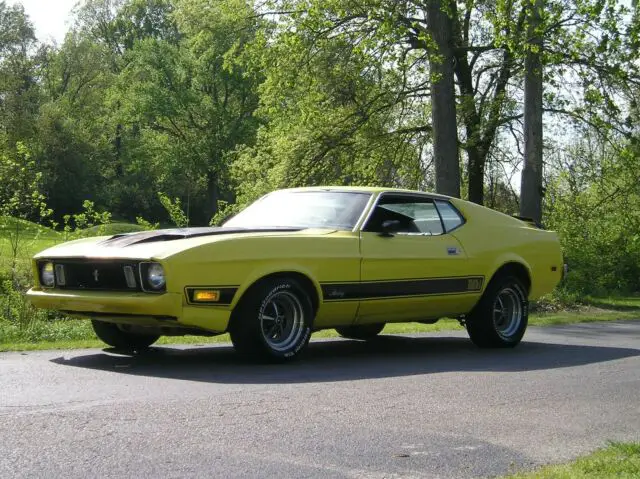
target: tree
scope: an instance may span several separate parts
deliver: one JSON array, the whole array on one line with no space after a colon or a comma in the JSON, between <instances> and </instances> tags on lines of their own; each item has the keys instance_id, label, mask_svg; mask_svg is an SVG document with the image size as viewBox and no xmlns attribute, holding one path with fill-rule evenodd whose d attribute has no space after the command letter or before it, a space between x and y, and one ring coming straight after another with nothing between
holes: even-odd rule
<instances>
[{"instance_id":1,"label":"tree","mask_svg":"<svg viewBox=\"0 0 640 479\"><path fill-rule=\"evenodd\" d=\"M272 2L268 15L277 18L266 45L280 52L279 44L294 50L295 66L282 72L269 72L285 91L295 78L306 77L322 76L326 70L317 62L311 61L325 45L342 39L353 46L359 56L366 59L360 75L376 70L378 84L384 85L388 95L377 98L367 109L377 112L369 118L384 116L391 119L385 136L412 134L410 142L433 145L434 124L429 118L440 95L433 97L439 65L448 65L432 61L436 38L429 33L430 3L419 0L396 1L378 0L284 0ZM483 204L487 162L498 141L522 142L521 124L523 117L522 86L529 21L526 14L527 0L488 0L480 2L446 2L438 12L446 11L451 22L453 63L457 87L457 112L462 127L458 132L458 142L466 158L466 174L469 200ZM631 26L627 8L614 0L604 3L599 0L581 0L577 2L549 1L544 12L542 37L546 39L543 62L546 66L543 79L547 87L543 107L547 115L554 115L566 125L576 121L595 125L611 125L602 129L602 133L629 130L618 114L623 108L616 93L639 79L637 68L638 49L628 41L637 27ZM578 102L569 100L577 91L568 87L567 77L581 82L577 87L585 100ZM334 152L343 146L339 143L328 151ZM291 104L285 101L281 111ZM296 49L306 49L306 55ZM364 121L359 128L367 127Z\"/></svg>"},{"instance_id":2,"label":"tree","mask_svg":"<svg viewBox=\"0 0 640 479\"><path fill-rule=\"evenodd\" d=\"M38 171L35 163L31 158L30 153L23 143L18 142L14 151L7 153L0 153L0 234L8 239L11 250L9 257L11 261L11 280L14 287L16 282L16 269L19 250L27 236L25 230L28 223L23 220L38 221L43 221L49 217L51 212L46 205L44 196L41 192L42 173Z\"/></svg>"},{"instance_id":3,"label":"tree","mask_svg":"<svg viewBox=\"0 0 640 479\"><path fill-rule=\"evenodd\" d=\"M543 191L542 187L543 171L543 79L542 50L543 46L541 13L543 8L543 0L532 0L527 11L527 51L525 55L524 117L525 142L524 165L522 173L520 215L531 218L538 222L542 222L542 203Z\"/></svg>"},{"instance_id":4,"label":"tree","mask_svg":"<svg viewBox=\"0 0 640 479\"><path fill-rule=\"evenodd\" d=\"M615 148L603 141L599 134L587 131L568 148L549 159L549 168L554 174L548 178L549 185L545 207L546 224L558 232L566 260L570 267L564 288L577 293L600 295L612 292L634 292L640 289L640 205L640 170L638 145L620 138Z\"/></svg>"},{"instance_id":5,"label":"tree","mask_svg":"<svg viewBox=\"0 0 640 479\"><path fill-rule=\"evenodd\" d=\"M85 200L90 199L105 208L112 186L114 160L111 112L105 99L105 93L115 80L110 68L110 57L104 48L78 32L70 32L59 47L51 46L41 49L39 61L39 75L42 88L42 104L37 118L34 122L38 135L29 143L33 156L43 174L43 192L47 197L48 203L55 213L56 221L61 222L64 215L80 211Z\"/></svg>"},{"instance_id":6,"label":"tree","mask_svg":"<svg viewBox=\"0 0 640 479\"><path fill-rule=\"evenodd\" d=\"M126 67L119 76L115 106L125 127L135 130L153 159L151 169L158 176L157 188L173 197L181 197L195 222L206 223L216 213L218 200L230 199L227 155L240 144L251 143L257 124L252 115L257 103L254 80L234 60L234 56L242 54L245 45L256 32L256 19L249 4L241 0L225 1L184 0L177 3L171 16L179 33L168 39L151 37L136 40L125 56Z\"/></svg>"},{"instance_id":7,"label":"tree","mask_svg":"<svg viewBox=\"0 0 640 479\"><path fill-rule=\"evenodd\" d=\"M7 6L5 1L0 1L0 139L6 148L15 149L17 142L25 140L33 135L33 120L37 113L39 104L38 87L35 76L35 68L32 56L36 45L34 30L21 5Z\"/></svg>"},{"instance_id":8,"label":"tree","mask_svg":"<svg viewBox=\"0 0 640 479\"><path fill-rule=\"evenodd\" d=\"M454 83L454 66L452 20L453 11L450 2L444 3L439 0L429 0L427 9L427 29L435 46L429 53L429 57L431 72L431 106L433 130L433 144L435 164L435 174L436 192L455 197L460 197L460 177L458 155L458 143Z\"/></svg>"},{"instance_id":9,"label":"tree","mask_svg":"<svg viewBox=\"0 0 640 479\"><path fill-rule=\"evenodd\" d=\"M422 132L422 116L429 116L429 111L415 111L413 124L404 122L402 113L392 111L389 106L397 102L397 92L392 88L398 78L391 82L388 77L403 74L389 70L384 61L373 61L363 45L347 35L324 36L300 35L293 25L299 20L293 18L290 31L275 23L265 25L243 59L255 75L264 74L265 78L260 87L260 107L257 114L263 124L259 131L256 143L239 150L234 165L234 177L239 187L239 201L245 203L264 193L280 187L320 184L357 184L362 185L383 184L416 188L425 182L424 170L429 159L425 152L425 143L419 136ZM407 99L407 110L413 108Z\"/></svg>"}]
</instances>

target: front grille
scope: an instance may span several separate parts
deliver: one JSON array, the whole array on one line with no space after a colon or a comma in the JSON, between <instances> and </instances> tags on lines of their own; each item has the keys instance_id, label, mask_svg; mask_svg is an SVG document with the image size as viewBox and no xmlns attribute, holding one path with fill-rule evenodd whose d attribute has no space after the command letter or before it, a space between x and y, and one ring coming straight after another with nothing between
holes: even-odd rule
<instances>
[{"instance_id":1,"label":"front grille","mask_svg":"<svg viewBox=\"0 0 640 479\"><path fill-rule=\"evenodd\" d=\"M53 261L56 273L56 287L61 289L74 290L130 291L142 291L139 283L138 264L130 261L108 260L81 260L64 259ZM129 283L125 272L125 266L132 267L134 274L134 283L129 273ZM58 273L61 265L64 272L64 279L61 283Z\"/></svg>"}]
</instances>

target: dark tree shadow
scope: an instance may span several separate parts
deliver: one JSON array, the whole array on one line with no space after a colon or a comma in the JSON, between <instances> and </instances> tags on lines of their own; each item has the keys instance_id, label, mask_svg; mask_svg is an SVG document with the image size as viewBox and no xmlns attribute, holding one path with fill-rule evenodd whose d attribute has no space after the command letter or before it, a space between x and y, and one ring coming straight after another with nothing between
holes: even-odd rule
<instances>
[{"instance_id":1,"label":"dark tree shadow","mask_svg":"<svg viewBox=\"0 0 640 479\"><path fill-rule=\"evenodd\" d=\"M592 322L572 323L555 325L552 327L539 327L548 336L564 336L569 335L574 338L585 339L593 339L600 340L606 337L614 337L635 338L640 339L640 332L638 328L640 321L632 319L622 320L600 322L596 321ZM534 326L532 329L538 327Z\"/></svg>"},{"instance_id":2,"label":"dark tree shadow","mask_svg":"<svg viewBox=\"0 0 640 479\"><path fill-rule=\"evenodd\" d=\"M629 312L634 311L638 312L640 318L640 308L636 305L613 304L605 299L601 300L597 298L591 298L584 301L586 305L613 311ZM619 298L622 299L627 299L638 300L638 297L631 297L627 298Z\"/></svg>"},{"instance_id":3,"label":"dark tree shadow","mask_svg":"<svg viewBox=\"0 0 640 479\"><path fill-rule=\"evenodd\" d=\"M50 360L56 364L133 375L170 378L191 381L233 384L266 384L344 381L362 379L396 377L456 371L494 371L507 373L562 368L610 361L640 355L639 349L525 342L515 349L501 350L479 350L466 338L382 336L372 342L338 340L313 341L299 361L287 364L260 365L247 363L237 356L230 346L194 347L190 348L156 347L143 354L131 356L115 355L108 351L69 358L60 357Z\"/></svg>"}]
</instances>

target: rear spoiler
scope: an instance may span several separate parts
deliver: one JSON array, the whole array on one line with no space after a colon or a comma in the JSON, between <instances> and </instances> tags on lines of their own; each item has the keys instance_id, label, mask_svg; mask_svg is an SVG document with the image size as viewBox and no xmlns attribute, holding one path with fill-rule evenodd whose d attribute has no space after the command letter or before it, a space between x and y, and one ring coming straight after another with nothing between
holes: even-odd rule
<instances>
[{"instance_id":1,"label":"rear spoiler","mask_svg":"<svg viewBox=\"0 0 640 479\"><path fill-rule=\"evenodd\" d=\"M520 216L516 215L513 215L513 217L524 222L530 224L528 225L533 226L540 229L545 229L543 224L533 219L534 218Z\"/></svg>"}]
</instances>

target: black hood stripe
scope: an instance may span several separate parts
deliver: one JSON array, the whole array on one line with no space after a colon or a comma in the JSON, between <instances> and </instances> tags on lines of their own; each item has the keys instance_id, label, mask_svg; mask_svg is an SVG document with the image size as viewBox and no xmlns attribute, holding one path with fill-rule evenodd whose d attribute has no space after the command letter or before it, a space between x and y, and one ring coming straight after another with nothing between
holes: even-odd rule
<instances>
[{"instance_id":1,"label":"black hood stripe","mask_svg":"<svg viewBox=\"0 0 640 479\"><path fill-rule=\"evenodd\" d=\"M118 247L125 247L138 244L154 242L170 241L205 236L224 235L229 234L281 232L291 232L300 231L304 228L280 227L258 228L239 228L217 227L198 227L196 228L185 228L148 231L115 235L103 241L99 244L103 246Z\"/></svg>"}]
</instances>

